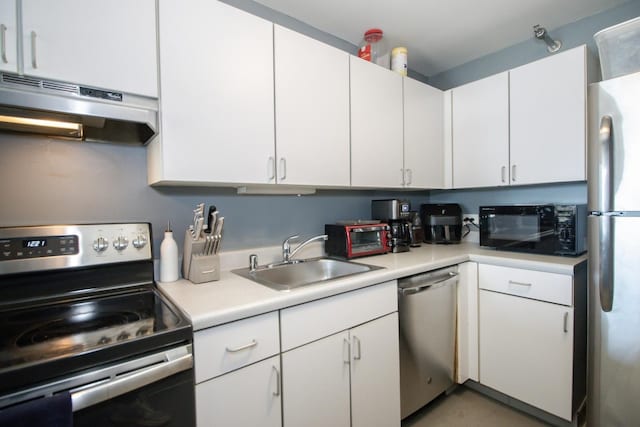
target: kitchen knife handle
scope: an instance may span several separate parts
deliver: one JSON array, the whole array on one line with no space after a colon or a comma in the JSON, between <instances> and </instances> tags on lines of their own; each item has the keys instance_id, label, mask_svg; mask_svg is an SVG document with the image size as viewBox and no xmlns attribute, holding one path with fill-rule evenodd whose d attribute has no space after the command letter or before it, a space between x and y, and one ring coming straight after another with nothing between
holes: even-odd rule
<instances>
[{"instance_id":1,"label":"kitchen knife handle","mask_svg":"<svg viewBox=\"0 0 640 427\"><path fill-rule=\"evenodd\" d=\"M36 51L36 41L37 35L35 31L31 31L30 35L31 45L31 59L32 67L33 69L37 69Z\"/></svg>"},{"instance_id":2,"label":"kitchen knife handle","mask_svg":"<svg viewBox=\"0 0 640 427\"><path fill-rule=\"evenodd\" d=\"M613 143L613 125L611 116L606 115L601 118L599 133L599 140L600 146L598 172L598 201L599 205L595 208L601 212L609 212L612 208L612 187L613 159L611 155L611 151Z\"/></svg>"},{"instance_id":3,"label":"kitchen knife handle","mask_svg":"<svg viewBox=\"0 0 640 427\"><path fill-rule=\"evenodd\" d=\"M3 63L7 64L8 62L6 50L6 33L7 29L6 25L2 24L0 24L0 39L1 47L0 45L1 53L1 58Z\"/></svg>"}]
</instances>

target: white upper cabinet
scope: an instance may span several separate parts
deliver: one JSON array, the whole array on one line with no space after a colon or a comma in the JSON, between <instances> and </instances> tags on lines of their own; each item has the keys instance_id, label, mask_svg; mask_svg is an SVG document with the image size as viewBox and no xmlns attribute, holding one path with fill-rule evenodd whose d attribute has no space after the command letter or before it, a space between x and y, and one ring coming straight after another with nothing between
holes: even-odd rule
<instances>
[{"instance_id":1,"label":"white upper cabinet","mask_svg":"<svg viewBox=\"0 0 640 427\"><path fill-rule=\"evenodd\" d=\"M458 188L500 186L509 184L509 99L508 72L504 72L452 89L453 175L453 187Z\"/></svg>"},{"instance_id":2,"label":"white upper cabinet","mask_svg":"<svg viewBox=\"0 0 640 427\"><path fill-rule=\"evenodd\" d=\"M351 78L350 82L351 94L351 184L355 187L393 187L402 188L404 184L403 143L403 110L402 75L351 55Z\"/></svg>"},{"instance_id":3,"label":"white upper cabinet","mask_svg":"<svg viewBox=\"0 0 640 427\"><path fill-rule=\"evenodd\" d=\"M586 64L586 46L581 46L523 66L510 71L510 120L511 184L520 184L577 181L586 179L586 91L587 87Z\"/></svg>"},{"instance_id":4,"label":"white upper cabinet","mask_svg":"<svg viewBox=\"0 0 640 427\"><path fill-rule=\"evenodd\" d=\"M442 91L412 79L404 77L403 81L404 113L404 151L405 187L412 188L445 188L445 173L444 132L444 100Z\"/></svg>"},{"instance_id":5,"label":"white upper cabinet","mask_svg":"<svg viewBox=\"0 0 640 427\"><path fill-rule=\"evenodd\" d=\"M273 48L273 24L267 21L220 2L207 0L159 0L159 29L161 94L160 101L161 135L150 143L148 154L149 183L275 183L274 103Z\"/></svg>"},{"instance_id":6,"label":"white upper cabinet","mask_svg":"<svg viewBox=\"0 0 640 427\"><path fill-rule=\"evenodd\" d=\"M277 171L277 182L283 184L329 186L350 186L349 133L349 55L345 52L275 24L274 31L275 69L275 103Z\"/></svg>"},{"instance_id":7,"label":"white upper cabinet","mask_svg":"<svg viewBox=\"0 0 640 427\"><path fill-rule=\"evenodd\" d=\"M148 96L157 98L157 49L155 0L55 0L22 0L22 39L24 75L47 78ZM14 43L7 37L7 59L15 58ZM13 1L3 0L1 8L4 19L6 7ZM15 32L15 23L12 32L6 23L8 34ZM15 66L6 69L16 70Z\"/></svg>"},{"instance_id":8,"label":"white upper cabinet","mask_svg":"<svg viewBox=\"0 0 640 427\"><path fill-rule=\"evenodd\" d=\"M18 32L17 23L17 13L16 2L13 0L4 0L0 2L0 70L5 71L18 72L17 44L17 36Z\"/></svg>"}]
</instances>

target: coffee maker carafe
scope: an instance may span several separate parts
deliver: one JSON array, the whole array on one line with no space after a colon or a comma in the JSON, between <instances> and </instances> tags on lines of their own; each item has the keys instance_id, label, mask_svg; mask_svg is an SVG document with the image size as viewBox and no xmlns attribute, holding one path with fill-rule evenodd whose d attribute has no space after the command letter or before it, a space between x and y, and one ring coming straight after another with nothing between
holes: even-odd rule
<instances>
[{"instance_id":1,"label":"coffee maker carafe","mask_svg":"<svg viewBox=\"0 0 640 427\"><path fill-rule=\"evenodd\" d=\"M390 228L390 237L391 251L395 253L408 251L411 243L411 221L410 202L397 199L385 199L383 200L372 200L371 210L372 212L372 219L379 220L387 223Z\"/></svg>"}]
</instances>

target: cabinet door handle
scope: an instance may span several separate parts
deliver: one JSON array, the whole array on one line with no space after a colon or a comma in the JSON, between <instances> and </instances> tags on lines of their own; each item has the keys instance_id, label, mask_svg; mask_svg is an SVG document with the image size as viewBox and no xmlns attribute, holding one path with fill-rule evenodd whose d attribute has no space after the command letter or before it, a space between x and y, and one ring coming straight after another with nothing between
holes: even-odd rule
<instances>
[{"instance_id":1,"label":"cabinet door handle","mask_svg":"<svg viewBox=\"0 0 640 427\"><path fill-rule=\"evenodd\" d=\"M233 348L226 347L226 351L232 353L238 352L252 348L256 346L257 346L258 343L254 338L251 342L245 345Z\"/></svg>"},{"instance_id":2,"label":"cabinet door handle","mask_svg":"<svg viewBox=\"0 0 640 427\"><path fill-rule=\"evenodd\" d=\"M564 313L563 325L563 329L565 333L568 333L568 321L569 313L567 312Z\"/></svg>"},{"instance_id":3,"label":"cabinet door handle","mask_svg":"<svg viewBox=\"0 0 640 427\"><path fill-rule=\"evenodd\" d=\"M2 24L0 24L0 40L1 58L3 63L7 64L8 62L6 50L6 33L7 29L6 25Z\"/></svg>"},{"instance_id":4,"label":"cabinet door handle","mask_svg":"<svg viewBox=\"0 0 640 427\"><path fill-rule=\"evenodd\" d=\"M501 169L501 179L502 183L506 183L506 166L502 166Z\"/></svg>"},{"instance_id":5,"label":"cabinet door handle","mask_svg":"<svg viewBox=\"0 0 640 427\"><path fill-rule=\"evenodd\" d=\"M343 342L343 361L346 365L350 363L350 343L348 339L344 337Z\"/></svg>"},{"instance_id":6,"label":"cabinet door handle","mask_svg":"<svg viewBox=\"0 0 640 427\"><path fill-rule=\"evenodd\" d=\"M511 285L516 285L528 287L530 287L533 285L530 283L521 282L509 280L508 283Z\"/></svg>"},{"instance_id":7,"label":"cabinet door handle","mask_svg":"<svg viewBox=\"0 0 640 427\"><path fill-rule=\"evenodd\" d=\"M273 371L275 372L276 378L276 389L273 393L273 396L280 396L281 392L280 379L280 374L278 369L276 366L272 366Z\"/></svg>"},{"instance_id":8,"label":"cabinet door handle","mask_svg":"<svg viewBox=\"0 0 640 427\"><path fill-rule=\"evenodd\" d=\"M31 59L32 67L33 69L37 69L36 53L36 41L37 35L35 31L31 31L30 35L31 45Z\"/></svg>"},{"instance_id":9,"label":"cabinet door handle","mask_svg":"<svg viewBox=\"0 0 640 427\"><path fill-rule=\"evenodd\" d=\"M406 185L411 185L412 183L412 169L407 169L407 180Z\"/></svg>"},{"instance_id":10,"label":"cabinet door handle","mask_svg":"<svg viewBox=\"0 0 640 427\"><path fill-rule=\"evenodd\" d=\"M511 176L512 181L515 182L516 180L516 164L512 165Z\"/></svg>"},{"instance_id":11,"label":"cabinet door handle","mask_svg":"<svg viewBox=\"0 0 640 427\"><path fill-rule=\"evenodd\" d=\"M400 169L401 173L401 186L405 186L406 182L405 172L406 173L404 168L402 168Z\"/></svg>"},{"instance_id":12,"label":"cabinet door handle","mask_svg":"<svg viewBox=\"0 0 640 427\"><path fill-rule=\"evenodd\" d=\"M282 180L286 179L287 174L286 169L286 160L283 156L283 158L280 158L280 170L281 174L280 179Z\"/></svg>"},{"instance_id":13,"label":"cabinet door handle","mask_svg":"<svg viewBox=\"0 0 640 427\"><path fill-rule=\"evenodd\" d=\"M275 158L271 155L268 159L267 170L268 176L268 180L271 181L275 179Z\"/></svg>"},{"instance_id":14,"label":"cabinet door handle","mask_svg":"<svg viewBox=\"0 0 640 427\"><path fill-rule=\"evenodd\" d=\"M361 358L361 343L359 339L355 336L353 336L353 340L355 349L354 354L354 360L360 360Z\"/></svg>"}]
</instances>

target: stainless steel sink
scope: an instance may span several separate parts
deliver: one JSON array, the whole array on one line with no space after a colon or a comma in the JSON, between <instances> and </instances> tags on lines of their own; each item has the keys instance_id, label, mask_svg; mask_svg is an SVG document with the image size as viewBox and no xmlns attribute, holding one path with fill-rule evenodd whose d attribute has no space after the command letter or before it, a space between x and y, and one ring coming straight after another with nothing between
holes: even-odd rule
<instances>
[{"instance_id":1,"label":"stainless steel sink","mask_svg":"<svg viewBox=\"0 0 640 427\"><path fill-rule=\"evenodd\" d=\"M278 291L287 291L308 285L348 276L384 268L375 266L347 261L328 258L316 258L305 260L297 260L286 263L276 264L260 267L253 271L248 268L233 270L232 272L236 274Z\"/></svg>"}]
</instances>

